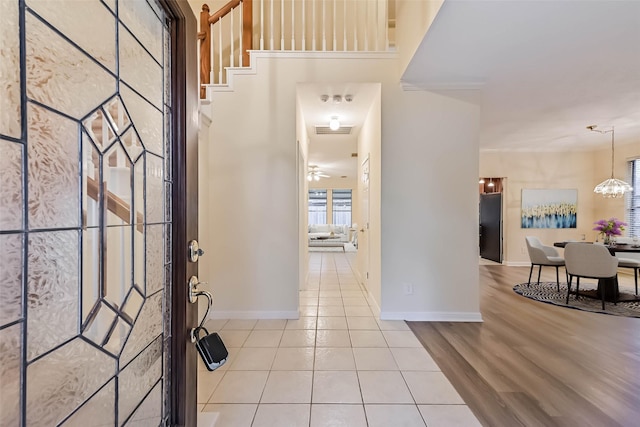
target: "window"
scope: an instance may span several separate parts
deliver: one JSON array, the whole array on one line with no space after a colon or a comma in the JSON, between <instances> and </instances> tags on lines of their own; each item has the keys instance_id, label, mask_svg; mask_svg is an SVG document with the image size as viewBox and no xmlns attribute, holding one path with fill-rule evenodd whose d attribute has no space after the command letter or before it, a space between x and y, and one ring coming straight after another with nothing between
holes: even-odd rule
<instances>
[{"instance_id":1,"label":"window","mask_svg":"<svg viewBox=\"0 0 640 427\"><path fill-rule=\"evenodd\" d=\"M629 162L629 182L633 189L629 195L627 200L626 221L628 225L627 236L631 237L635 236L640 237L640 159L634 159Z\"/></svg>"},{"instance_id":2,"label":"window","mask_svg":"<svg viewBox=\"0 0 640 427\"><path fill-rule=\"evenodd\" d=\"M332 202L333 224L338 225L343 225L352 226L352 190L348 189L334 189L332 192Z\"/></svg>"},{"instance_id":3,"label":"window","mask_svg":"<svg viewBox=\"0 0 640 427\"><path fill-rule=\"evenodd\" d=\"M308 211L309 213L308 224L327 224L327 190L323 189L310 189L309 192Z\"/></svg>"}]
</instances>

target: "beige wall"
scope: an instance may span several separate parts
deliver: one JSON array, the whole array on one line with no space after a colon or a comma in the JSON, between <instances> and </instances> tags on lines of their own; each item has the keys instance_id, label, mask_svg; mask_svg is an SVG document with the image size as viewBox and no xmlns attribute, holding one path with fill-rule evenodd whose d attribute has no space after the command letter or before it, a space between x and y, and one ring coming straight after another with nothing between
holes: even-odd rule
<instances>
[{"instance_id":1,"label":"beige wall","mask_svg":"<svg viewBox=\"0 0 640 427\"><path fill-rule=\"evenodd\" d=\"M413 57L419 45L423 40L426 33L436 16L444 0L396 0L396 28L395 32L397 41L399 57L399 73L402 74Z\"/></svg>"},{"instance_id":2,"label":"beige wall","mask_svg":"<svg viewBox=\"0 0 640 427\"><path fill-rule=\"evenodd\" d=\"M624 199L605 199L593 193L593 187L610 176L610 150L570 152L516 152L480 153L480 176L506 177L503 204L504 262L509 265L528 265L529 261L524 238L528 235L535 235L547 244L564 240L581 240L584 234L586 241L593 241L598 234L593 230L593 222L599 219L613 217L624 218ZM521 192L523 188L574 188L578 190L578 212L576 229L522 229L520 224ZM616 178L626 179L626 163L629 159L640 157L640 144L628 144L616 147Z\"/></svg>"}]
</instances>

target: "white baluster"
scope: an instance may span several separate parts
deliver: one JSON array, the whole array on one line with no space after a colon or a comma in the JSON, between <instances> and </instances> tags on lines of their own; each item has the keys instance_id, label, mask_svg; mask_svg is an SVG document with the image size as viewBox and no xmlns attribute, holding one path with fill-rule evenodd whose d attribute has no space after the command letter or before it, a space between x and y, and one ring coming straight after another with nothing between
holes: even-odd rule
<instances>
[{"instance_id":1,"label":"white baluster","mask_svg":"<svg viewBox=\"0 0 640 427\"><path fill-rule=\"evenodd\" d=\"M264 50L264 0L260 0L260 26L261 30L260 43L260 50Z\"/></svg>"},{"instance_id":2,"label":"white baluster","mask_svg":"<svg viewBox=\"0 0 640 427\"><path fill-rule=\"evenodd\" d=\"M316 13L315 0L312 0L312 50L316 52L316 16L315 18Z\"/></svg>"},{"instance_id":3,"label":"white baluster","mask_svg":"<svg viewBox=\"0 0 640 427\"><path fill-rule=\"evenodd\" d=\"M354 17L353 21L354 27L354 42L353 51L358 51L358 41L357 37L358 23L358 4L354 2Z\"/></svg>"},{"instance_id":4,"label":"white baluster","mask_svg":"<svg viewBox=\"0 0 640 427\"><path fill-rule=\"evenodd\" d=\"M322 50L326 52L326 0L322 0Z\"/></svg>"},{"instance_id":5,"label":"white baluster","mask_svg":"<svg viewBox=\"0 0 640 427\"><path fill-rule=\"evenodd\" d=\"M365 21L364 36L364 51L368 51L369 28L370 25L369 12L369 0L365 1L365 16L364 23Z\"/></svg>"},{"instance_id":6,"label":"white baluster","mask_svg":"<svg viewBox=\"0 0 640 427\"><path fill-rule=\"evenodd\" d=\"M343 0L343 50L347 52L347 4L347 0Z\"/></svg>"},{"instance_id":7,"label":"white baluster","mask_svg":"<svg viewBox=\"0 0 640 427\"><path fill-rule=\"evenodd\" d=\"M384 18L385 38L385 51L389 51L389 10L388 3L386 2L384 3L385 11Z\"/></svg>"},{"instance_id":8,"label":"white baluster","mask_svg":"<svg viewBox=\"0 0 640 427\"><path fill-rule=\"evenodd\" d=\"M291 1L291 25L292 23L291 30L291 51L296 51L295 44L295 1Z\"/></svg>"},{"instance_id":9,"label":"white baluster","mask_svg":"<svg viewBox=\"0 0 640 427\"><path fill-rule=\"evenodd\" d=\"M303 0L302 5L302 29L301 50L304 51L306 50L306 24L305 26L306 20L306 12L305 8L306 0Z\"/></svg>"},{"instance_id":10,"label":"white baluster","mask_svg":"<svg viewBox=\"0 0 640 427\"><path fill-rule=\"evenodd\" d=\"M336 27L337 23L336 18L336 0L334 0L333 3L333 51L336 51L337 49Z\"/></svg>"},{"instance_id":11,"label":"white baluster","mask_svg":"<svg viewBox=\"0 0 640 427\"><path fill-rule=\"evenodd\" d=\"M285 49L284 42L284 9L285 7L284 0L281 0L281 16L280 23L279 27L280 27L281 37L280 46L281 44L280 50L284 50Z\"/></svg>"},{"instance_id":12,"label":"white baluster","mask_svg":"<svg viewBox=\"0 0 640 427\"><path fill-rule=\"evenodd\" d=\"M222 26L221 17L218 21L219 37L218 43L219 53L219 81L218 83L222 84L223 82L223 56L222 35Z\"/></svg>"},{"instance_id":13,"label":"white baluster","mask_svg":"<svg viewBox=\"0 0 640 427\"><path fill-rule=\"evenodd\" d=\"M240 21L239 30L239 43L240 47L239 52L239 67L243 67L243 55L244 49L243 42L244 24L243 13L244 15L243 8L243 4L241 1L240 8L240 14L239 23ZM247 0L250 1L252 0Z\"/></svg>"},{"instance_id":14,"label":"white baluster","mask_svg":"<svg viewBox=\"0 0 640 427\"><path fill-rule=\"evenodd\" d=\"M215 63L214 46L214 28L213 23L210 23L210 29L209 34L211 39L210 42L210 78L209 80L211 84L215 84L215 71L214 67Z\"/></svg>"},{"instance_id":15,"label":"white baluster","mask_svg":"<svg viewBox=\"0 0 640 427\"><path fill-rule=\"evenodd\" d=\"M269 45L270 50L274 50L274 6L275 0L270 0L270 47Z\"/></svg>"},{"instance_id":16,"label":"white baluster","mask_svg":"<svg viewBox=\"0 0 640 427\"><path fill-rule=\"evenodd\" d=\"M234 67L235 62L234 60L235 48L234 43L235 45L234 22L235 21L234 14L235 8L230 10L230 16L231 20L230 27L230 34L231 38L230 51L230 67Z\"/></svg>"}]
</instances>

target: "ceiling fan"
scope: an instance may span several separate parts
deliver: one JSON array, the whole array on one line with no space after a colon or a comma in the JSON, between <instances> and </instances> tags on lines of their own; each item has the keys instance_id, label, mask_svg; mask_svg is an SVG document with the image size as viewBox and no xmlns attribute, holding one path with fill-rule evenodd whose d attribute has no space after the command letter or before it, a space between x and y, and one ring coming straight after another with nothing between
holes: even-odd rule
<instances>
[{"instance_id":1,"label":"ceiling fan","mask_svg":"<svg viewBox=\"0 0 640 427\"><path fill-rule=\"evenodd\" d=\"M310 181L314 180L318 182L320 178L329 178L330 176L325 174L321 171L317 165L309 165L308 168L307 180Z\"/></svg>"}]
</instances>

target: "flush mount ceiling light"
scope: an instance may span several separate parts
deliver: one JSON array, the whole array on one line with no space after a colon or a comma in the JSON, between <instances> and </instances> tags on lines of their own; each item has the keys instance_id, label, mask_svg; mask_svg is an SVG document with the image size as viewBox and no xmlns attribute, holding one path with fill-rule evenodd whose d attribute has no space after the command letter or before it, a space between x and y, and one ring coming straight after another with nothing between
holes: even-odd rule
<instances>
[{"instance_id":1,"label":"flush mount ceiling light","mask_svg":"<svg viewBox=\"0 0 640 427\"><path fill-rule=\"evenodd\" d=\"M606 198L616 198L623 197L626 192L630 192L633 188L626 182L614 178L614 129L613 125L610 130L598 130L596 125L587 126L587 128L590 131L606 134L607 133L611 133L611 178L604 181L599 184L594 188L594 192L600 194Z\"/></svg>"},{"instance_id":2,"label":"flush mount ceiling light","mask_svg":"<svg viewBox=\"0 0 640 427\"><path fill-rule=\"evenodd\" d=\"M340 127L340 123L337 116L334 116L330 119L329 124L329 128L333 131L335 131L339 129Z\"/></svg>"}]
</instances>

